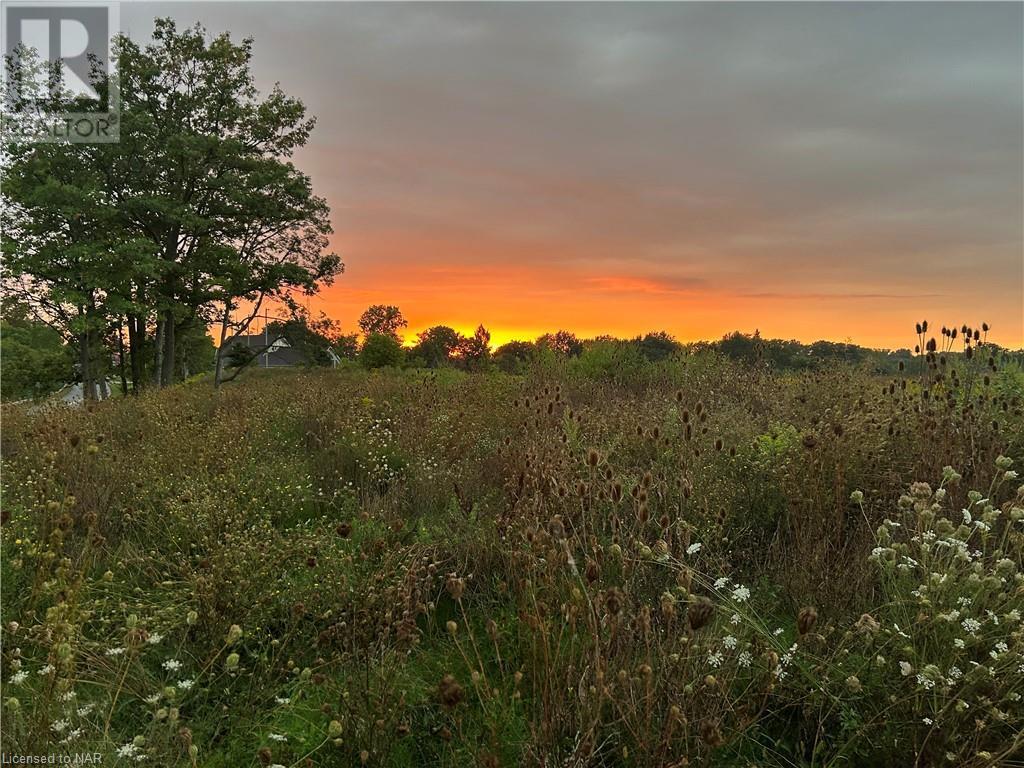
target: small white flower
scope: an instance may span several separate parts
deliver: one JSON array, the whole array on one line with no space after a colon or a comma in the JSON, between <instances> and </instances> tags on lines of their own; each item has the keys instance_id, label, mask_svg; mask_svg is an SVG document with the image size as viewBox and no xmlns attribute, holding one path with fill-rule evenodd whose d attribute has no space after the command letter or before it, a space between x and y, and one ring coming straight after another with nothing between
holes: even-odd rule
<instances>
[{"instance_id":1,"label":"small white flower","mask_svg":"<svg viewBox=\"0 0 1024 768\"><path fill-rule=\"evenodd\" d=\"M177 682L177 687L185 691L190 690L193 686L195 682L191 679L185 679Z\"/></svg>"},{"instance_id":2,"label":"small white flower","mask_svg":"<svg viewBox=\"0 0 1024 768\"><path fill-rule=\"evenodd\" d=\"M741 621L741 616L737 613L733 613L730 619L730 623L734 625L738 625Z\"/></svg>"},{"instance_id":3,"label":"small white flower","mask_svg":"<svg viewBox=\"0 0 1024 768\"><path fill-rule=\"evenodd\" d=\"M990 651L991 658L996 659L1001 655L1008 651L1008 647L1007 643L1003 641L1000 641L996 643L994 650Z\"/></svg>"},{"instance_id":4,"label":"small white flower","mask_svg":"<svg viewBox=\"0 0 1024 768\"><path fill-rule=\"evenodd\" d=\"M931 718L925 717L924 719L923 717L923 722L925 725L929 725L929 726L933 724L933 720Z\"/></svg>"},{"instance_id":5,"label":"small white flower","mask_svg":"<svg viewBox=\"0 0 1024 768\"><path fill-rule=\"evenodd\" d=\"M965 646L965 641L961 638L954 638L953 643L955 648L959 649L963 649Z\"/></svg>"},{"instance_id":6,"label":"small white flower","mask_svg":"<svg viewBox=\"0 0 1024 768\"><path fill-rule=\"evenodd\" d=\"M724 589L729 583L730 580L726 577L721 577L714 582L714 589L719 590Z\"/></svg>"},{"instance_id":7,"label":"small white flower","mask_svg":"<svg viewBox=\"0 0 1024 768\"><path fill-rule=\"evenodd\" d=\"M145 702L149 704L154 704L158 703L161 697L161 693L157 693L149 696L145 698Z\"/></svg>"},{"instance_id":8,"label":"small white flower","mask_svg":"<svg viewBox=\"0 0 1024 768\"><path fill-rule=\"evenodd\" d=\"M752 656L750 652L746 651L742 651L737 658L737 663L740 667L745 668L749 668L752 662Z\"/></svg>"},{"instance_id":9,"label":"small white flower","mask_svg":"<svg viewBox=\"0 0 1024 768\"><path fill-rule=\"evenodd\" d=\"M716 668L720 666L723 660L723 655L719 652L712 652L708 651L707 661L710 666Z\"/></svg>"},{"instance_id":10,"label":"small white flower","mask_svg":"<svg viewBox=\"0 0 1024 768\"><path fill-rule=\"evenodd\" d=\"M961 678L963 674L961 669L957 666L954 665L949 669L948 676L950 680L957 680Z\"/></svg>"},{"instance_id":11,"label":"small white flower","mask_svg":"<svg viewBox=\"0 0 1024 768\"><path fill-rule=\"evenodd\" d=\"M118 757L131 757L135 755L138 749L134 743L128 742L130 743L125 744L119 748L116 753Z\"/></svg>"},{"instance_id":12,"label":"small white flower","mask_svg":"<svg viewBox=\"0 0 1024 768\"><path fill-rule=\"evenodd\" d=\"M909 676L913 669L912 665L906 661L899 662L901 674L904 676Z\"/></svg>"},{"instance_id":13,"label":"small white flower","mask_svg":"<svg viewBox=\"0 0 1024 768\"><path fill-rule=\"evenodd\" d=\"M275 697L275 702L279 705L286 705L290 703L290 698L284 697Z\"/></svg>"},{"instance_id":14,"label":"small white flower","mask_svg":"<svg viewBox=\"0 0 1024 768\"><path fill-rule=\"evenodd\" d=\"M70 722L64 719L53 722L51 725L51 729L55 732L60 733L65 730L70 726Z\"/></svg>"},{"instance_id":15,"label":"small white flower","mask_svg":"<svg viewBox=\"0 0 1024 768\"><path fill-rule=\"evenodd\" d=\"M963 629L973 635L981 628L981 623L975 619L971 618L967 618L960 623Z\"/></svg>"},{"instance_id":16,"label":"small white flower","mask_svg":"<svg viewBox=\"0 0 1024 768\"><path fill-rule=\"evenodd\" d=\"M147 639L147 643L151 645L155 645L160 643L163 639L163 635L154 631Z\"/></svg>"},{"instance_id":17,"label":"small white flower","mask_svg":"<svg viewBox=\"0 0 1024 768\"><path fill-rule=\"evenodd\" d=\"M77 693L72 690L64 693L59 697L62 702L68 702L72 700L77 697Z\"/></svg>"},{"instance_id":18,"label":"small white flower","mask_svg":"<svg viewBox=\"0 0 1024 768\"><path fill-rule=\"evenodd\" d=\"M175 659L170 659L162 663L163 668L169 671L175 671L179 670L182 666L181 662Z\"/></svg>"},{"instance_id":19,"label":"small white flower","mask_svg":"<svg viewBox=\"0 0 1024 768\"><path fill-rule=\"evenodd\" d=\"M80 708L77 709L77 713L79 717L84 717L91 713L95 707L95 704L89 703Z\"/></svg>"},{"instance_id":20,"label":"small white flower","mask_svg":"<svg viewBox=\"0 0 1024 768\"><path fill-rule=\"evenodd\" d=\"M105 653L106 656L113 657L119 656L125 653L127 649L124 647L115 647L108 649Z\"/></svg>"},{"instance_id":21,"label":"small white flower","mask_svg":"<svg viewBox=\"0 0 1024 768\"><path fill-rule=\"evenodd\" d=\"M732 598L738 602L744 602L748 600L750 596L750 592L748 588L744 586L739 586L732 591Z\"/></svg>"},{"instance_id":22,"label":"small white flower","mask_svg":"<svg viewBox=\"0 0 1024 768\"><path fill-rule=\"evenodd\" d=\"M268 738L274 741L281 742L287 742L287 736L279 734L273 733L268 734Z\"/></svg>"},{"instance_id":23,"label":"small white flower","mask_svg":"<svg viewBox=\"0 0 1024 768\"><path fill-rule=\"evenodd\" d=\"M686 552L689 555L693 555L697 553L702 549L702 545L699 541L688 546Z\"/></svg>"},{"instance_id":24,"label":"small white flower","mask_svg":"<svg viewBox=\"0 0 1024 768\"><path fill-rule=\"evenodd\" d=\"M50 675L56 671L54 666L52 664L48 664L40 669L38 673L39 675L44 676Z\"/></svg>"},{"instance_id":25,"label":"small white flower","mask_svg":"<svg viewBox=\"0 0 1024 768\"><path fill-rule=\"evenodd\" d=\"M733 635L728 635L723 638L723 644L726 648L731 650L736 648L738 643L737 639Z\"/></svg>"},{"instance_id":26,"label":"small white flower","mask_svg":"<svg viewBox=\"0 0 1024 768\"><path fill-rule=\"evenodd\" d=\"M14 685L19 685L27 679L29 675L28 671L22 670L14 674L9 680L9 684Z\"/></svg>"}]
</instances>

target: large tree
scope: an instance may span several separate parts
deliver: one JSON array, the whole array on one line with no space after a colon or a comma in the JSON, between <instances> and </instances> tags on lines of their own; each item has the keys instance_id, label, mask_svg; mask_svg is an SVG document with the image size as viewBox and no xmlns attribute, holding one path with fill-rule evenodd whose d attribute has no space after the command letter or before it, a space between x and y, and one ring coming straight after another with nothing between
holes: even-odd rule
<instances>
[{"instance_id":1,"label":"large tree","mask_svg":"<svg viewBox=\"0 0 1024 768\"><path fill-rule=\"evenodd\" d=\"M343 270L339 257L326 251L330 228L327 202L313 194L311 180L289 161L294 151L306 143L314 124L302 104L277 88L262 98L251 75L252 40L234 43L226 33L212 38L199 26L179 31L171 20L156 21L152 44L141 46L122 35L114 43L121 100L120 142L108 144L24 144L11 151L8 173L16 182L3 191L15 219L13 245L4 248L18 255L5 276L14 284L44 287L52 305L48 314L65 317L86 358L93 328L114 326L121 344L126 333L134 389L142 386L148 371L156 384L167 385L179 377L177 336L200 323L218 322L221 350L246 330L267 300L289 300L293 291L312 293ZM97 69L92 86L102 95L109 91L112 82ZM219 383L224 354L218 350L215 381Z\"/></svg>"}]
</instances>

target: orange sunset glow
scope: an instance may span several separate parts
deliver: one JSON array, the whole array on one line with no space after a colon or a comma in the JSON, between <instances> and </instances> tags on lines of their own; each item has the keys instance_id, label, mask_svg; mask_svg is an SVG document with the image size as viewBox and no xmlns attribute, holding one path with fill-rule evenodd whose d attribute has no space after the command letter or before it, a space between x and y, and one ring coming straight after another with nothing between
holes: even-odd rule
<instances>
[{"instance_id":1,"label":"orange sunset glow","mask_svg":"<svg viewBox=\"0 0 1024 768\"><path fill-rule=\"evenodd\" d=\"M496 345L566 328L581 337L667 331L681 341L716 339L734 330L808 342L822 338L881 348L913 347L913 323L926 317L936 325L991 324L993 341L1008 347L1024 347L1024 195L1022 6L1011 4L392 4L322 3L294 15L277 3L134 3L122 9L126 28L143 30L155 14L255 38L253 68L262 90L279 82L319 119L309 143L295 158L332 209L333 246L347 271L308 303L350 332L370 304L398 305L407 319L406 342L428 327L444 323L466 334L482 323Z\"/></svg>"}]
</instances>

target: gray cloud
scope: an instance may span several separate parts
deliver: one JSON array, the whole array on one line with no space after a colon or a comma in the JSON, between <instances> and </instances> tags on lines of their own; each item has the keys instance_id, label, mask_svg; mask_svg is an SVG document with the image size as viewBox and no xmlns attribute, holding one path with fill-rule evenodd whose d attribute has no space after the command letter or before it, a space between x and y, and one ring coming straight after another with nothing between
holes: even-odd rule
<instances>
[{"instance_id":1,"label":"gray cloud","mask_svg":"<svg viewBox=\"0 0 1024 768\"><path fill-rule=\"evenodd\" d=\"M256 39L256 72L265 87L279 80L287 91L301 96L321 121L301 161L332 203L341 251L348 236L431 232L487 248L502 242L520 263L588 263L688 285L731 285L739 295L787 293L794 280L811 295L829 295L842 283L854 296L959 291L970 297L998 295L1020 307L1024 196L1022 6L1018 4L898 3L559 4L133 3L122 6L122 24L137 38L148 34L153 16L163 15ZM472 248L449 259L472 259Z\"/></svg>"}]
</instances>

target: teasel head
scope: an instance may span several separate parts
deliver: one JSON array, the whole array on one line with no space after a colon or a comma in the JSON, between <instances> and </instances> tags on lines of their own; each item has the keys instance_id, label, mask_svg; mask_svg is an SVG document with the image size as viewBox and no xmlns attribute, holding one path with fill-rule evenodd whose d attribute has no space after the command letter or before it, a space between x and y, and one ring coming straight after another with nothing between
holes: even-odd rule
<instances>
[{"instance_id":1,"label":"teasel head","mask_svg":"<svg viewBox=\"0 0 1024 768\"><path fill-rule=\"evenodd\" d=\"M723 440L721 438L717 438L714 442L714 446L715 450L720 452L724 446Z\"/></svg>"},{"instance_id":2,"label":"teasel head","mask_svg":"<svg viewBox=\"0 0 1024 768\"><path fill-rule=\"evenodd\" d=\"M446 588L451 597L456 601L461 600L465 587L465 583L464 579L457 577L455 573L448 575L446 582Z\"/></svg>"},{"instance_id":3,"label":"teasel head","mask_svg":"<svg viewBox=\"0 0 1024 768\"><path fill-rule=\"evenodd\" d=\"M798 614L797 621L797 628L800 636L805 636L813 630L816 624L818 617L816 609L808 606L801 609Z\"/></svg>"},{"instance_id":4,"label":"teasel head","mask_svg":"<svg viewBox=\"0 0 1024 768\"><path fill-rule=\"evenodd\" d=\"M587 457L587 464L592 468L597 467L600 458L597 450L592 448L593 449L588 450Z\"/></svg>"},{"instance_id":5,"label":"teasel head","mask_svg":"<svg viewBox=\"0 0 1024 768\"><path fill-rule=\"evenodd\" d=\"M677 390L675 394L676 403L677 402L681 403L683 400L683 393L681 390Z\"/></svg>"},{"instance_id":6,"label":"teasel head","mask_svg":"<svg viewBox=\"0 0 1024 768\"><path fill-rule=\"evenodd\" d=\"M707 597L698 597L689 604L687 611L687 619L689 626L695 632L705 626L710 622L714 612L714 605Z\"/></svg>"},{"instance_id":7,"label":"teasel head","mask_svg":"<svg viewBox=\"0 0 1024 768\"><path fill-rule=\"evenodd\" d=\"M620 482L617 481L613 484L611 493L613 501L617 502L621 501L623 492L623 488Z\"/></svg>"},{"instance_id":8,"label":"teasel head","mask_svg":"<svg viewBox=\"0 0 1024 768\"><path fill-rule=\"evenodd\" d=\"M452 674L444 675L437 688L438 697L442 705L446 709L454 709L458 704L462 702L464 693L463 688Z\"/></svg>"},{"instance_id":9,"label":"teasel head","mask_svg":"<svg viewBox=\"0 0 1024 768\"><path fill-rule=\"evenodd\" d=\"M623 607L622 593L618 588L614 587L606 591L604 598L604 606L607 613L611 616L617 616L621 611Z\"/></svg>"},{"instance_id":10,"label":"teasel head","mask_svg":"<svg viewBox=\"0 0 1024 768\"><path fill-rule=\"evenodd\" d=\"M713 719L706 719L701 721L699 728L699 734L701 741L709 747L713 749L720 747L725 743L725 740L718 721Z\"/></svg>"},{"instance_id":11,"label":"teasel head","mask_svg":"<svg viewBox=\"0 0 1024 768\"><path fill-rule=\"evenodd\" d=\"M596 560L588 558L586 563L585 574L587 582L591 584L597 581L600 577L600 567Z\"/></svg>"}]
</instances>

